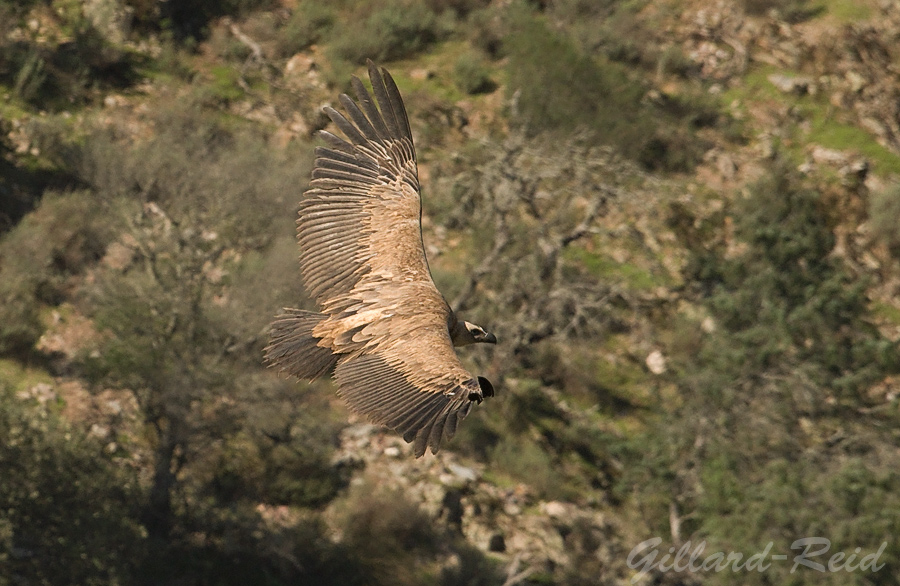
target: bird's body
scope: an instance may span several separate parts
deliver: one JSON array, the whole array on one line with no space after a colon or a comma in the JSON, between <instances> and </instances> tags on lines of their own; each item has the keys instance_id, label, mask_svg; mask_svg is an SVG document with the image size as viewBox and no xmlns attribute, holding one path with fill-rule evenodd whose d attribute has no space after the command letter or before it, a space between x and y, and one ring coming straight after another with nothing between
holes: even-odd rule
<instances>
[{"instance_id":1,"label":"bird's body","mask_svg":"<svg viewBox=\"0 0 900 586\"><path fill-rule=\"evenodd\" d=\"M494 393L488 380L471 375L457 358L453 346L479 342L495 343L493 335L457 317L433 283L424 250L421 231L421 203L414 147L405 108L395 84L386 70L378 71L370 61L368 69L378 107L358 79L352 79L359 103L342 94L341 100L351 120L330 108L324 109L350 142L324 131L320 133L332 148L319 148L310 186L300 203L297 235L301 250L300 265L306 288L319 306L319 312L289 309L274 321L266 358L271 364L302 379L315 379L333 368L340 394L352 409L401 433L406 441L414 441L416 456L421 456L429 446L434 454L455 432L458 422L469 412L471 405Z\"/></svg>"}]
</instances>

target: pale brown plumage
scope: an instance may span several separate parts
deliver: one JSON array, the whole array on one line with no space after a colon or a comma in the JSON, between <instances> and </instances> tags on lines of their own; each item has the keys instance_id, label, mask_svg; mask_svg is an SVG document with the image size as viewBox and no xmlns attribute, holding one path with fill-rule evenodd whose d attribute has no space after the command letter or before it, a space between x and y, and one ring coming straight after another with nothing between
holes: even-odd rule
<instances>
[{"instance_id":1,"label":"pale brown plumage","mask_svg":"<svg viewBox=\"0 0 900 586\"><path fill-rule=\"evenodd\" d=\"M415 150L403 101L391 76L368 62L375 101L356 77L351 81L359 102L341 94L340 100L349 118L328 107L324 110L349 141L324 131L320 133L331 148L316 148L317 157L309 189L301 199L298 223L301 271L307 289L320 308L319 313L289 308L274 321L266 358L269 363L302 379L315 379L333 368L340 394L352 409L374 421L398 431L414 448L417 458L429 447L434 454L454 435L459 421L466 416L473 404L494 393L488 380L471 375L460 362L453 347L478 342L496 343L496 339L479 327L457 318L433 283L424 250L421 231L421 207Z\"/></svg>"}]
</instances>

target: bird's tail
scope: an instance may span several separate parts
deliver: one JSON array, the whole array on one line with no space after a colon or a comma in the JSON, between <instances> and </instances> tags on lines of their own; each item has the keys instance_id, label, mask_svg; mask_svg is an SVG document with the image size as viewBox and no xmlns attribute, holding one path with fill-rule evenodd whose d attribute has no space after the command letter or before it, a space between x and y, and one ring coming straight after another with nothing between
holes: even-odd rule
<instances>
[{"instance_id":1,"label":"bird's tail","mask_svg":"<svg viewBox=\"0 0 900 586\"><path fill-rule=\"evenodd\" d=\"M265 348L265 360L271 366L302 379L313 380L326 373L335 365L337 358L330 349L318 345L319 339L312 334L313 328L325 318L324 314L296 309L287 309L273 321L268 347Z\"/></svg>"}]
</instances>

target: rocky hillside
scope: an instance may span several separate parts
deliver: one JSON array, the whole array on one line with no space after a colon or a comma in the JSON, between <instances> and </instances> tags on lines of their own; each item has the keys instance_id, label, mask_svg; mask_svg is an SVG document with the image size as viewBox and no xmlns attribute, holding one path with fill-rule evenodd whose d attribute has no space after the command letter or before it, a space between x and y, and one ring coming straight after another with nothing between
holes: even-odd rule
<instances>
[{"instance_id":1,"label":"rocky hillside","mask_svg":"<svg viewBox=\"0 0 900 586\"><path fill-rule=\"evenodd\" d=\"M158 2L138 0L0 1L0 504L0 584L696 584L897 584L900 562L893 538L900 530L898 404L900 288L900 3L880 0L689 0L645 1L337 0L253 0ZM369 57L390 69L406 99L419 156L425 242L435 282L456 309L496 333L500 345L460 352L465 363L494 382L499 394L472 413L445 452L416 459L400 437L355 418L335 396L332 382L296 383L267 372L261 360L271 318L284 306L312 307L300 284L293 230L298 199L308 180L324 105L334 105ZM825 572L775 561L763 571L655 566L635 547L657 537L659 556L706 543L702 559L716 552L797 556L796 540L816 536L830 539L830 551L873 556L877 563Z\"/></svg>"}]
</instances>

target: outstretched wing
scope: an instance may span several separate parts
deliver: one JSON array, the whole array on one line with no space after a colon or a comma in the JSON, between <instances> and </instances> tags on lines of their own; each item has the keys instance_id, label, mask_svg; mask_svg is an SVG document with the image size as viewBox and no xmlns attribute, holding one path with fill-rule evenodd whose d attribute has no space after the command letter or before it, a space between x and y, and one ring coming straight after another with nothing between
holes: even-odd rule
<instances>
[{"instance_id":1,"label":"outstretched wing","mask_svg":"<svg viewBox=\"0 0 900 586\"><path fill-rule=\"evenodd\" d=\"M298 224L298 238L301 250L301 270L307 289L327 314L335 302L353 291L363 278L383 282L384 287L410 281L425 281L432 283L422 242L420 222L421 208L415 154L408 119L402 99L392 78L384 69L380 71L369 61L369 73L377 105L357 77L352 82L359 103L344 95L339 98L350 119L331 108L324 109L348 141L323 130L320 134L330 144L330 148L318 148L310 186L300 204Z\"/></svg>"},{"instance_id":2,"label":"outstretched wing","mask_svg":"<svg viewBox=\"0 0 900 586\"><path fill-rule=\"evenodd\" d=\"M379 423L399 431L407 441L414 441L417 457L430 447L434 454L455 433L458 422L484 397L480 382L462 366L452 346L448 328L451 310L435 286L429 271L421 236L421 205L414 148L407 115L397 87L389 74L368 62L374 100L356 77L352 83L359 102L341 95L347 117L328 107L325 111L348 140L324 132L320 133L331 148L318 148L312 182L300 205L297 234L301 249L300 265L305 284L325 317L312 331L318 345L330 348L337 356L335 375L340 394L354 410Z\"/></svg>"},{"instance_id":3,"label":"outstretched wing","mask_svg":"<svg viewBox=\"0 0 900 586\"><path fill-rule=\"evenodd\" d=\"M437 328L422 328L414 336L401 338L370 353L342 359L335 368L335 377L339 387L339 393L353 410L366 416L373 422L396 430L408 442L414 442L415 457L422 456L429 447L434 454L455 434L458 424L469 412L473 404L492 394L489 382L472 376L458 361L445 327L443 333Z\"/></svg>"}]
</instances>

